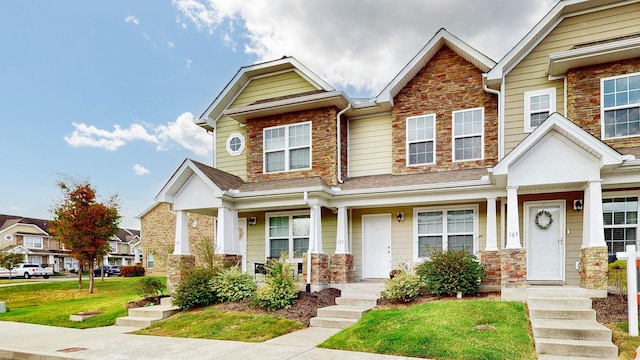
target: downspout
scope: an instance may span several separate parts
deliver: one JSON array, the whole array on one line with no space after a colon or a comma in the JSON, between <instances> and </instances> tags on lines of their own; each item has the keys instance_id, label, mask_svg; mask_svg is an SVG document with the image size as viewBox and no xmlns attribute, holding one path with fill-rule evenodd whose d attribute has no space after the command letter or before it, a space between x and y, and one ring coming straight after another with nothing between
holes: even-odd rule
<instances>
[{"instance_id":1,"label":"downspout","mask_svg":"<svg viewBox=\"0 0 640 360\"><path fill-rule=\"evenodd\" d=\"M345 108L339 112L338 112L336 121L337 125L337 179L338 183L343 183L341 167L341 115L351 108L351 103L349 102Z\"/></svg>"},{"instance_id":2,"label":"downspout","mask_svg":"<svg viewBox=\"0 0 640 360\"><path fill-rule=\"evenodd\" d=\"M306 283L306 287L305 289L307 293L311 293L311 267L312 263L311 258L312 253L311 252L311 248L310 245L308 249L307 260L307 270ZM310 206L309 202L308 201L308 193L306 190L303 195L303 199L304 203Z\"/></svg>"},{"instance_id":3,"label":"downspout","mask_svg":"<svg viewBox=\"0 0 640 360\"><path fill-rule=\"evenodd\" d=\"M503 123L504 123L502 118L503 114L502 107L502 101L501 92L498 90L488 88L486 84L486 77L487 77L486 73L482 75L482 81L483 89L485 92L497 95L498 99L497 98L498 120L498 161L502 159L503 155L502 135L503 131Z\"/></svg>"}]
</instances>

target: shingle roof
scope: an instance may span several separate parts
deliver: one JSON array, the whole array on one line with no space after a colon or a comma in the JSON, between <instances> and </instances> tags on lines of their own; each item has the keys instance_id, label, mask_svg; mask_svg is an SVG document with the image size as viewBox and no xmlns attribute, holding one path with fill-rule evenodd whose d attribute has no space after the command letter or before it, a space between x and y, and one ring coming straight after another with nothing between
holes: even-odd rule
<instances>
[{"instance_id":1,"label":"shingle roof","mask_svg":"<svg viewBox=\"0 0 640 360\"><path fill-rule=\"evenodd\" d=\"M375 175L346 179L343 184L338 186L343 190L349 190L391 187L429 184L448 183L475 180L480 180L482 176L488 175L488 168L471 169L447 171L407 175Z\"/></svg>"},{"instance_id":2,"label":"shingle roof","mask_svg":"<svg viewBox=\"0 0 640 360\"><path fill-rule=\"evenodd\" d=\"M231 174L198 162L193 160L190 161L209 178L213 182L222 190L225 191L231 189L238 189L245 182L239 177Z\"/></svg>"},{"instance_id":3,"label":"shingle roof","mask_svg":"<svg viewBox=\"0 0 640 360\"><path fill-rule=\"evenodd\" d=\"M244 184L238 189L242 192L263 191L269 190L290 189L308 187L319 187L323 186L327 188L327 184L319 177L308 177L310 178L289 179L257 182Z\"/></svg>"},{"instance_id":4,"label":"shingle roof","mask_svg":"<svg viewBox=\"0 0 640 360\"><path fill-rule=\"evenodd\" d=\"M47 232L49 227L49 220L30 218L13 215L0 214L0 231L18 223L27 224L31 224L36 226Z\"/></svg>"}]
</instances>

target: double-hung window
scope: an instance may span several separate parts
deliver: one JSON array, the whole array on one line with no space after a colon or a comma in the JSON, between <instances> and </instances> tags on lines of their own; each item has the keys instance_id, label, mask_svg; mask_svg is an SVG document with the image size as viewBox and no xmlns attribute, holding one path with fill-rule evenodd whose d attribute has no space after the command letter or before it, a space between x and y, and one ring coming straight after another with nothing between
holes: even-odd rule
<instances>
[{"instance_id":1,"label":"double-hung window","mask_svg":"<svg viewBox=\"0 0 640 360\"><path fill-rule=\"evenodd\" d=\"M433 164L435 161L434 157L435 141L435 114L431 114L429 115L416 116L407 118L406 130L407 136L407 162L408 166L415 165Z\"/></svg>"},{"instance_id":2,"label":"double-hung window","mask_svg":"<svg viewBox=\"0 0 640 360\"><path fill-rule=\"evenodd\" d=\"M640 135L640 72L635 74L620 76L601 80L602 92L601 105L602 111L601 118L604 119L603 124L603 139Z\"/></svg>"},{"instance_id":3,"label":"double-hung window","mask_svg":"<svg viewBox=\"0 0 640 360\"><path fill-rule=\"evenodd\" d=\"M478 228L477 214L478 210L475 206L471 208L470 207L445 209L440 208L432 209L416 209L414 218L415 220L414 229L416 236L414 244L414 248L416 256L416 260L427 258L435 251L458 250L462 250L470 254L474 254L478 245L476 243Z\"/></svg>"},{"instance_id":4,"label":"double-hung window","mask_svg":"<svg viewBox=\"0 0 640 360\"><path fill-rule=\"evenodd\" d=\"M148 252L146 256L147 269L153 269L154 267L154 254L150 252Z\"/></svg>"},{"instance_id":5,"label":"double-hung window","mask_svg":"<svg viewBox=\"0 0 640 360\"><path fill-rule=\"evenodd\" d=\"M301 258L303 254L308 251L309 244L310 224L310 214L286 214L278 215L268 216L267 243L267 250L268 256L278 258L285 254L288 259Z\"/></svg>"},{"instance_id":6,"label":"double-hung window","mask_svg":"<svg viewBox=\"0 0 640 360\"><path fill-rule=\"evenodd\" d=\"M530 132L538 126L551 114L556 111L555 105L556 95L556 88L549 88L538 90L525 92L524 97L525 107L524 111L525 119L525 131Z\"/></svg>"},{"instance_id":7,"label":"double-hung window","mask_svg":"<svg viewBox=\"0 0 640 360\"><path fill-rule=\"evenodd\" d=\"M626 251L626 245L636 245L638 226L638 197L623 197L621 198L611 198L602 200L604 227L604 236L609 252L621 252Z\"/></svg>"},{"instance_id":8,"label":"double-hung window","mask_svg":"<svg viewBox=\"0 0 640 360\"><path fill-rule=\"evenodd\" d=\"M483 158L483 134L484 112L484 108L476 108L453 112L453 161L478 160Z\"/></svg>"},{"instance_id":9,"label":"double-hung window","mask_svg":"<svg viewBox=\"0 0 640 360\"><path fill-rule=\"evenodd\" d=\"M24 236L24 245L26 248L43 249L43 238L40 236L31 236L28 235Z\"/></svg>"},{"instance_id":10,"label":"double-hung window","mask_svg":"<svg viewBox=\"0 0 640 360\"><path fill-rule=\"evenodd\" d=\"M311 122L297 124L268 128L263 129L264 151L264 172L266 173L290 171L302 169L307 169L311 167Z\"/></svg>"}]
</instances>

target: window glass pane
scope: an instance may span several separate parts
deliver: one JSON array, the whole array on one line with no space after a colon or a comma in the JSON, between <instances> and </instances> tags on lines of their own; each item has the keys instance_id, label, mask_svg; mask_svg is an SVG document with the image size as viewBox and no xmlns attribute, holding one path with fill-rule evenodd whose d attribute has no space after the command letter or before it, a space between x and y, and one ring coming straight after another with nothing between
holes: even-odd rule
<instances>
[{"instance_id":1,"label":"window glass pane","mask_svg":"<svg viewBox=\"0 0 640 360\"><path fill-rule=\"evenodd\" d=\"M626 245L636 245L637 225L638 199L635 197L630 197L626 198L602 199L604 227L604 236L609 252L613 252L626 251Z\"/></svg>"},{"instance_id":2,"label":"window glass pane","mask_svg":"<svg viewBox=\"0 0 640 360\"><path fill-rule=\"evenodd\" d=\"M474 217L473 210L457 210L453 211L447 211L447 229L449 233L456 232L454 233L467 232L473 232L474 224Z\"/></svg>"},{"instance_id":3,"label":"window glass pane","mask_svg":"<svg viewBox=\"0 0 640 360\"><path fill-rule=\"evenodd\" d=\"M308 237L310 232L310 215L297 215L293 217L293 236L296 237L300 236L301 237Z\"/></svg>"},{"instance_id":4,"label":"window glass pane","mask_svg":"<svg viewBox=\"0 0 640 360\"><path fill-rule=\"evenodd\" d=\"M610 107L615 106L615 95L613 94L608 94L604 96L604 106L606 107Z\"/></svg>"},{"instance_id":5,"label":"window glass pane","mask_svg":"<svg viewBox=\"0 0 640 360\"><path fill-rule=\"evenodd\" d=\"M299 124L301 125L289 126L289 147L310 146L310 124Z\"/></svg>"},{"instance_id":6,"label":"window glass pane","mask_svg":"<svg viewBox=\"0 0 640 360\"><path fill-rule=\"evenodd\" d=\"M616 105L619 106L628 104L628 99L627 101L628 94L627 92L623 92L621 93L616 93Z\"/></svg>"},{"instance_id":7,"label":"window glass pane","mask_svg":"<svg viewBox=\"0 0 640 360\"><path fill-rule=\"evenodd\" d=\"M283 254L287 254L290 252L288 251L289 245L288 247L289 242L288 239L271 239L270 242L270 255L268 256L278 258Z\"/></svg>"},{"instance_id":8,"label":"window glass pane","mask_svg":"<svg viewBox=\"0 0 640 360\"><path fill-rule=\"evenodd\" d=\"M615 91L618 92L624 91L628 89L627 84L627 78L625 77L621 78L619 78L615 80Z\"/></svg>"},{"instance_id":9,"label":"window glass pane","mask_svg":"<svg viewBox=\"0 0 640 360\"><path fill-rule=\"evenodd\" d=\"M629 76L629 81L628 86L629 90L639 90L640 88L640 75Z\"/></svg>"},{"instance_id":10,"label":"window glass pane","mask_svg":"<svg viewBox=\"0 0 640 360\"><path fill-rule=\"evenodd\" d=\"M234 137L230 140L229 145L230 149L235 152L239 150L241 148L242 142L240 138L236 136L237 137Z\"/></svg>"},{"instance_id":11,"label":"window glass pane","mask_svg":"<svg viewBox=\"0 0 640 360\"><path fill-rule=\"evenodd\" d=\"M308 251L308 248L309 238L295 238L294 241L293 258L298 258L302 257L302 255Z\"/></svg>"},{"instance_id":12,"label":"window glass pane","mask_svg":"<svg viewBox=\"0 0 640 360\"><path fill-rule=\"evenodd\" d=\"M427 257L435 251L442 250L442 236L418 236L418 257Z\"/></svg>"},{"instance_id":13,"label":"window glass pane","mask_svg":"<svg viewBox=\"0 0 640 360\"><path fill-rule=\"evenodd\" d=\"M462 250L470 254L473 254L473 235L453 235L448 237L448 249L457 251Z\"/></svg>"},{"instance_id":14,"label":"window glass pane","mask_svg":"<svg viewBox=\"0 0 640 360\"><path fill-rule=\"evenodd\" d=\"M290 158L290 164L289 169L293 170L294 169L302 169L310 167L310 148L302 148L300 149L292 149L289 154Z\"/></svg>"},{"instance_id":15,"label":"window glass pane","mask_svg":"<svg viewBox=\"0 0 640 360\"><path fill-rule=\"evenodd\" d=\"M433 142L429 141L430 142L425 142L413 143L409 145L409 164L413 165L416 164L424 164L433 162Z\"/></svg>"},{"instance_id":16,"label":"window glass pane","mask_svg":"<svg viewBox=\"0 0 640 360\"><path fill-rule=\"evenodd\" d=\"M270 172L283 171L285 170L285 156L284 151L274 152L265 154L266 158L266 172Z\"/></svg>"},{"instance_id":17,"label":"window glass pane","mask_svg":"<svg viewBox=\"0 0 640 360\"><path fill-rule=\"evenodd\" d=\"M279 127L281 128L269 129L264 130L265 145L265 151L281 149L285 147L285 127Z\"/></svg>"},{"instance_id":18,"label":"window glass pane","mask_svg":"<svg viewBox=\"0 0 640 360\"><path fill-rule=\"evenodd\" d=\"M443 230L443 216L442 212L424 212L418 213L418 234L441 234Z\"/></svg>"},{"instance_id":19,"label":"window glass pane","mask_svg":"<svg viewBox=\"0 0 640 360\"><path fill-rule=\"evenodd\" d=\"M289 237L289 220L288 216L281 216L279 217L269 217L269 237Z\"/></svg>"},{"instance_id":20,"label":"window glass pane","mask_svg":"<svg viewBox=\"0 0 640 360\"><path fill-rule=\"evenodd\" d=\"M615 85L613 80L605 80L604 83L604 92L605 94L609 94L615 91Z\"/></svg>"}]
</instances>

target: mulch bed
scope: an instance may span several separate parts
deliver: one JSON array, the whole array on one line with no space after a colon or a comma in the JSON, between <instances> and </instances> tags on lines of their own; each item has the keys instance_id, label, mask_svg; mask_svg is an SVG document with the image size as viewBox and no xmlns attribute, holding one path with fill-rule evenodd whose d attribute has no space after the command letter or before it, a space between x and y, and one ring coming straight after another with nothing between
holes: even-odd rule
<instances>
[{"instance_id":1,"label":"mulch bed","mask_svg":"<svg viewBox=\"0 0 640 360\"><path fill-rule=\"evenodd\" d=\"M609 296L605 298L597 298L593 299L592 304L593 308L596 312L596 317L597 321L603 324L606 324L618 322L627 322L628 310L627 297L623 295L609 294Z\"/></svg>"}]
</instances>

